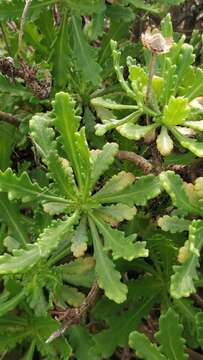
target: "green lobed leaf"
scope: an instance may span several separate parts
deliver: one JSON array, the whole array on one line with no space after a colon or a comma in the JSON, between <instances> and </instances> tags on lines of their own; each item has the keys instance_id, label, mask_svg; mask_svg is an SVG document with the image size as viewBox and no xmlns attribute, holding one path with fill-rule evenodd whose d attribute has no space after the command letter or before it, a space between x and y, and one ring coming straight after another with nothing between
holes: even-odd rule
<instances>
[{"instance_id":1,"label":"green lobed leaf","mask_svg":"<svg viewBox=\"0 0 203 360\"><path fill-rule=\"evenodd\" d=\"M81 21L79 17L73 16L72 16L73 38L73 44L74 54L79 68L83 75L86 82L90 82L95 86L97 86L101 81L100 73L102 69L95 59L95 53L93 48L88 43L82 28L81 25Z\"/></svg>"},{"instance_id":2,"label":"green lobed leaf","mask_svg":"<svg viewBox=\"0 0 203 360\"><path fill-rule=\"evenodd\" d=\"M41 188L36 182L32 183L27 173L23 172L19 177L13 172L11 168L9 168L4 172L0 171L0 191L8 192L8 198L11 200L15 199L19 199L23 202L33 201L51 200L61 202L66 202L65 199L53 196L49 192L48 188Z\"/></svg>"},{"instance_id":3,"label":"green lobed leaf","mask_svg":"<svg viewBox=\"0 0 203 360\"><path fill-rule=\"evenodd\" d=\"M78 13L82 15L90 15L96 13L96 14L104 11L105 9L105 4L104 0L84 0L80 3L79 3L75 0L64 0L67 5L73 10Z\"/></svg>"},{"instance_id":4,"label":"green lobed leaf","mask_svg":"<svg viewBox=\"0 0 203 360\"><path fill-rule=\"evenodd\" d=\"M120 21L128 23L134 20L135 18L135 14L131 8L129 6L128 8L128 3L123 2L123 4L121 1L121 4L117 3L112 3L111 6L108 6L106 12L107 17L111 18L110 19L110 20L118 22Z\"/></svg>"},{"instance_id":5,"label":"green lobed leaf","mask_svg":"<svg viewBox=\"0 0 203 360\"><path fill-rule=\"evenodd\" d=\"M184 328L184 337L186 338L188 346L194 347L194 348L198 345L197 340L197 332L196 315L200 312L199 308L195 307L193 303L190 299L182 298L180 299L174 299L174 306L176 311L177 311L181 318L181 323L183 324Z\"/></svg>"},{"instance_id":6,"label":"green lobed leaf","mask_svg":"<svg viewBox=\"0 0 203 360\"><path fill-rule=\"evenodd\" d=\"M203 221L199 220L193 220L189 228L189 239L186 243L184 247L180 249L182 253L179 252L179 258L181 261L181 265L174 266L174 273L171 278L171 283L170 290L171 296L177 299L183 297L187 297L191 294L195 292L195 286L194 281L198 280L198 276L197 269L199 266L199 262L200 252L203 245Z\"/></svg>"},{"instance_id":7,"label":"green lobed leaf","mask_svg":"<svg viewBox=\"0 0 203 360\"><path fill-rule=\"evenodd\" d=\"M171 198L174 205L179 209L186 214L190 213L193 214L202 215L203 213L201 209L198 205L198 201L192 200L188 195L184 187L184 183L180 176L172 171L165 171L167 172L162 172L159 176L160 182L165 191L169 194Z\"/></svg>"},{"instance_id":8,"label":"green lobed leaf","mask_svg":"<svg viewBox=\"0 0 203 360\"><path fill-rule=\"evenodd\" d=\"M123 258L126 260L130 261L137 258L142 257L148 257L148 250L144 247L146 246L146 242L135 241L137 234L133 234L127 237L126 238L124 233L116 229L112 229L110 225L106 224L102 219L97 216L91 215L97 227L102 235L104 239L104 249L107 251L112 250L113 259Z\"/></svg>"},{"instance_id":9,"label":"green lobed leaf","mask_svg":"<svg viewBox=\"0 0 203 360\"><path fill-rule=\"evenodd\" d=\"M24 269L28 270L27 269L35 264L40 258L39 250L36 244L31 244L33 245L27 245L26 249L24 250L15 250L12 255L8 254L4 253L6 254L0 256L0 274L16 273L24 271Z\"/></svg>"},{"instance_id":10,"label":"green lobed leaf","mask_svg":"<svg viewBox=\"0 0 203 360\"><path fill-rule=\"evenodd\" d=\"M188 104L188 99L181 97L174 98L172 95L167 106L166 104L163 111L163 113L162 122L166 125L168 126L179 125L184 123L188 115L190 110Z\"/></svg>"},{"instance_id":11,"label":"green lobed leaf","mask_svg":"<svg viewBox=\"0 0 203 360\"><path fill-rule=\"evenodd\" d=\"M141 114L141 111L139 110L136 111L119 120L116 119L116 118L109 110L96 107L96 110L98 115L101 119L103 123L104 124L96 124L95 128L96 132L95 132L97 136L101 136L105 134L106 132L115 128L119 131L118 129L119 129L124 125L131 124L131 121L136 122Z\"/></svg>"},{"instance_id":12,"label":"green lobed leaf","mask_svg":"<svg viewBox=\"0 0 203 360\"><path fill-rule=\"evenodd\" d=\"M80 189L85 189L87 192L90 184L90 171L91 171L89 155L89 150L85 139L84 128L79 132L77 132L79 125L80 118L76 116L74 107L75 103L71 98L69 94L61 92L56 94L55 101L53 102L54 110L56 118L54 122L56 129L60 132L63 145L68 158L70 161L72 166Z\"/></svg>"},{"instance_id":13,"label":"green lobed leaf","mask_svg":"<svg viewBox=\"0 0 203 360\"><path fill-rule=\"evenodd\" d=\"M17 241L23 246L27 243L28 237L28 230L26 224L25 219L21 213L17 205L8 200L8 197L6 193L0 193L0 217L5 223L8 227L10 232Z\"/></svg>"},{"instance_id":14,"label":"green lobed leaf","mask_svg":"<svg viewBox=\"0 0 203 360\"><path fill-rule=\"evenodd\" d=\"M100 207L95 213L99 215L102 219L113 226L117 226L121 221L126 220L132 220L135 215L136 215L137 211L138 210L134 207L130 207L125 204L119 203L117 204L115 204L107 206L103 207L105 206Z\"/></svg>"},{"instance_id":15,"label":"green lobed leaf","mask_svg":"<svg viewBox=\"0 0 203 360\"><path fill-rule=\"evenodd\" d=\"M168 104L169 100L170 99L173 94L174 96L176 82L177 80L176 68L176 64L173 64L172 60L168 57L167 56L164 60L164 62L162 68L162 76L164 80L164 85L160 101L164 105Z\"/></svg>"},{"instance_id":16,"label":"green lobed leaf","mask_svg":"<svg viewBox=\"0 0 203 360\"><path fill-rule=\"evenodd\" d=\"M138 179L135 183L129 186L126 189L122 188L121 190L116 187L114 188L119 190L118 192L114 191L112 185L108 192L103 192L102 189L97 193L96 193L94 197L102 203L109 203L113 202L113 203L117 202L126 204L130 206L134 204L143 206L146 205L147 201L159 195L161 191L160 183L158 178L153 175L146 175L148 176L143 176ZM132 179L131 183L134 181L131 174L131 179Z\"/></svg>"},{"instance_id":17,"label":"green lobed leaf","mask_svg":"<svg viewBox=\"0 0 203 360\"><path fill-rule=\"evenodd\" d=\"M136 355L142 359L149 360L167 360L167 358L162 354L161 353L156 345L150 342L146 335L142 334L137 331L134 331L130 334L129 339L129 346L135 351Z\"/></svg>"},{"instance_id":18,"label":"green lobed leaf","mask_svg":"<svg viewBox=\"0 0 203 360\"><path fill-rule=\"evenodd\" d=\"M188 355L186 353L185 339L182 338L183 325L179 321L179 317L173 309L169 308L166 312L161 315L159 322L160 326L160 330L156 334L157 339L161 345L159 349L166 357L169 360L183 360L188 359Z\"/></svg>"},{"instance_id":19,"label":"green lobed leaf","mask_svg":"<svg viewBox=\"0 0 203 360\"><path fill-rule=\"evenodd\" d=\"M130 332L137 329L142 319L146 317L157 300L160 290L160 286L155 279L153 280L145 277L136 281L129 282L128 286L129 290L127 303L123 303L123 307L108 302L106 307L102 307L101 314L99 318L101 320L105 320L109 327L94 335L95 346L91 351L101 354L100 358L110 358L118 346L123 347L127 345ZM129 309L125 309L127 305ZM103 301L107 301L105 298ZM114 334L114 336L110 335Z\"/></svg>"},{"instance_id":20,"label":"green lobed leaf","mask_svg":"<svg viewBox=\"0 0 203 360\"><path fill-rule=\"evenodd\" d=\"M60 291L56 293L56 296L55 301L56 305L62 308L64 308L68 305L67 304L74 307L78 307L81 306L85 298L85 295L76 288L68 285L63 285L60 289Z\"/></svg>"},{"instance_id":21,"label":"green lobed leaf","mask_svg":"<svg viewBox=\"0 0 203 360\"><path fill-rule=\"evenodd\" d=\"M94 254L96 262L95 270L98 281L99 287L103 289L107 297L117 303L121 303L125 301L127 296L127 286L120 282L121 274L115 269L115 265L109 257L107 252L102 248L101 240L93 220L89 217L89 222L93 241L94 247Z\"/></svg>"},{"instance_id":22,"label":"green lobed leaf","mask_svg":"<svg viewBox=\"0 0 203 360\"><path fill-rule=\"evenodd\" d=\"M161 129L160 134L158 135L156 140L157 148L159 151L161 155L166 156L170 154L173 149L173 141L169 135L166 127L164 126L162 126Z\"/></svg>"},{"instance_id":23,"label":"green lobed leaf","mask_svg":"<svg viewBox=\"0 0 203 360\"><path fill-rule=\"evenodd\" d=\"M104 200L112 196L113 194L118 193L127 187L134 182L135 177L134 176L132 173L128 173L124 171L121 171L121 172L116 175L115 175L108 181L105 184L93 197L93 198L102 202L107 202Z\"/></svg>"},{"instance_id":24,"label":"green lobed leaf","mask_svg":"<svg viewBox=\"0 0 203 360\"><path fill-rule=\"evenodd\" d=\"M155 14L158 13L159 10L158 9L156 6L156 4L154 5L149 4L151 5L147 4L144 0L128 0L129 3L133 6L138 9L144 10L148 12L155 13Z\"/></svg>"},{"instance_id":25,"label":"green lobed leaf","mask_svg":"<svg viewBox=\"0 0 203 360\"><path fill-rule=\"evenodd\" d=\"M177 257L177 249L172 238L168 233L164 233L159 231L155 232L155 231L151 233L153 234L148 234L147 237L147 248L148 246L150 256L154 263L159 264L159 266L167 282L169 281L170 277L173 272L173 266L176 261Z\"/></svg>"},{"instance_id":26,"label":"green lobed leaf","mask_svg":"<svg viewBox=\"0 0 203 360\"><path fill-rule=\"evenodd\" d=\"M188 120L190 121L186 121L185 124L187 126L196 131L203 131L203 120L194 121Z\"/></svg>"},{"instance_id":27,"label":"green lobed leaf","mask_svg":"<svg viewBox=\"0 0 203 360\"><path fill-rule=\"evenodd\" d=\"M57 33L56 38L54 42L54 45L51 60L52 58L53 68L53 73L54 83L56 87L56 88L60 89L64 88L67 82L68 78L69 52L70 54L69 47L69 42L68 25L66 13L65 14L61 22L60 27Z\"/></svg>"},{"instance_id":28,"label":"green lobed leaf","mask_svg":"<svg viewBox=\"0 0 203 360\"><path fill-rule=\"evenodd\" d=\"M177 129L173 127L173 129L171 126L170 130L179 142L183 147L189 150L197 156L199 157L203 157L203 142L196 139L192 139L188 138L180 133Z\"/></svg>"},{"instance_id":29,"label":"green lobed leaf","mask_svg":"<svg viewBox=\"0 0 203 360\"><path fill-rule=\"evenodd\" d=\"M173 35L173 26L171 16L169 12L162 20L161 23L161 31L162 35L166 38L174 36ZM173 1L175 0L171 0Z\"/></svg>"},{"instance_id":30,"label":"green lobed leaf","mask_svg":"<svg viewBox=\"0 0 203 360\"><path fill-rule=\"evenodd\" d=\"M121 86L128 96L134 99L135 99L135 97L134 93L131 89L128 83L124 78L123 71L123 66L120 65L120 61L121 53L118 49L117 46L117 41L111 39L110 43L112 52L113 63L116 74L119 82Z\"/></svg>"},{"instance_id":31,"label":"green lobed leaf","mask_svg":"<svg viewBox=\"0 0 203 360\"><path fill-rule=\"evenodd\" d=\"M58 245L61 240L65 238L63 237L72 230L72 226L78 221L78 216L76 212L72 216L63 221L59 221L55 223L49 228L45 229L43 233L41 233L39 237L35 243L27 245L26 249L16 250L13 251L13 255L5 254L0 256L0 274L15 273L25 271L32 266L43 257L47 257Z\"/></svg>"},{"instance_id":32,"label":"green lobed leaf","mask_svg":"<svg viewBox=\"0 0 203 360\"><path fill-rule=\"evenodd\" d=\"M179 55L176 60L176 64L177 70L176 69L177 75L175 87L177 93L179 87L181 86L185 76L186 76L191 66L195 59L195 55L193 53L193 46L190 45L184 42L180 48L180 52Z\"/></svg>"},{"instance_id":33,"label":"green lobed leaf","mask_svg":"<svg viewBox=\"0 0 203 360\"><path fill-rule=\"evenodd\" d=\"M182 232L184 231L188 231L191 221L186 219L175 216L164 215L164 216L159 218L158 221L158 226L164 231L168 231L172 233Z\"/></svg>"},{"instance_id":34,"label":"green lobed leaf","mask_svg":"<svg viewBox=\"0 0 203 360\"><path fill-rule=\"evenodd\" d=\"M103 107L109 109L115 110L130 109L137 109L137 106L135 105L125 104L121 104L116 102L112 100L107 98L98 97L96 98L91 99L91 104L95 107Z\"/></svg>"},{"instance_id":35,"label":"green lobed leaf","mask_svg":"<svg viewBox=\"0 0 203 360\"><path fill-rule=\"evenodd\" d=\"M95 277L94 271L95 261L92 257L87 257L83 258L80 258L65 264L59 266L59 269L61 273L62 278L67 282L76 286L91 287Z\"/></svg>"},{"instance_id":36,"label":"green lobed leaf","mask_svg":"<svg viewBox=\"0 0 203 360\"><path fill-rule=\"evenodd\" d=\"M51 175L55 182L55 187L58 189L59 193L64 195L68 198L74 199L77 194L77 190L72 170L67 160L59 157L57 150L57 144L54 138L54 131L50 126L52 123L50 117L43 114L36 114L31 118L30 123L31 135L34 142L40 155L41 155L44 162L47 165Z\"/></svg>"},{"instance_id":37,"label":"green lobed leaf","mask_svg":"<svg viewBox=\"0 0 203 360\"><path fill-rule=\"evenodd\" d=\"M43 206L43 210L50 215L58 215L65 212L68 208L68 204L67 203L53 202L45 202L41 205Z\"/></svg>"},{"instance_id":38,"label":"green lobed leaf","mask_svg":"<svg viewBox=\"0 0 203 360\"><path fill-rule=\"evenodd\" d=\"M202 96L203 90L203 70L199 68L197 68L195 76L195 80L194 78L192 85L188 87L185 95L188 99L190 101L194 99L199 96Z\"/></svg>"},{"instance_id":39,"label":"green lobed leaf","mask_svg":"<svg viewBox=\"0 0 203 360\"><path fill-rule=\"evenodd\" d=\"M0 169L2 170L6 170L6 169L10 164L10 159L15 142L16 128L10 124L3 122L1 122L0 125Z\"/></svg>"},{"instance_id":40,"label":"green lobed leaf","mask_svg":"<svg viewBox=\"0 0 203 360\"><path fill-rule=\"evenodd\" d=\"M75 355L77 358L77 360L99 360L101 359L97 356L93 356L92 358L90 354L89 355L89 350L93 345L92 335L90 333L85 326L79 325L72 325L68 331L68 333L71 345L73 348Z\"/></svg>"},{"instance_id":41,"label":"green lobed leaf","mask_svg":"<svg viewBox=\"0 0 203 360\"><path fill-rule=\"evenodd\" d=\"M106 143L101 151L95 151L95 153L93 153L92 162L93 160L91 175L91 186L93 187L96 183L97 181L100 177L110 166L113 162L116 154L118 150L118 145L115 143Z\"/></svg>"},{"instance_id":42,"label":"green lobed leaf","mask_svg":"<svg viewBox=\"0 0 203 360\"><path fill-rule=\"evenodd\" d=\"M90 22L85 25L85 33L87 36L89 40L93 41L97 39L98 37L102 37L102 36L104 33L104 15L105 11L104 11L97 14L94 14L91 19Z\"/></svg>"},{"instance_id":43,"label":"green lobed leaf","mask_svg":"<svg viewBox=\"0 0 203 360\"><path fill-rule=\"evenodd\" d=\"M155 124L154 124L143 126L136 124L130 123L126 123L126 124L119 126L116 129L120 134L128 139L133 140L138 140L144 137L150 132L155 129L159 125Z\"/></svg>"},{"instance_id":44,"label":"green lobed leaf","mask_svg":"<svg viewBox=\"0 0 203 360\"><path fill-rule=\"evenodd\" d=\"M23 315L19 317L15 315L10 315L9 314L2 316L0 319L0 327L1 331L0 336L0 350L1 352L6 351L8 351L15 347L17 344L21 343L28 337L30 333L30 329L27 325L27 318Z\"/></svg>"},{"instance_id":45,"label":"green lobed leaf","mask_svg":"<svg viewBox=\"0 0 203 360\"><path fill-rule=\"evenodd\" d=\"M22 14L24 7L24 2L21 0L14 0L11 2L6 0L2 0L0 4L0 20L6 20L10 19L14 20L19 18L23 15ZM39 0L35 0L35 2L30 5L28 16L34 17L40 13L43 9L43 7L53 4L55 2L52 0L47 0L43 1Z\"/></svg>"},{"instance_id":46,"label":"green lobed leaf","mask_svg":"<svg viewBox=\"0 0 203 360\"><path fill-rule=\"evenodd\" d=\"M87 220L85 216L84 215L81 219L79 224L75 231L75 232L72 238L71 239L72 244L71 247L71 251L72 251L74 256L76 257L80 257L83 256L87 249L88 240L87 225Z\"/></svg>"},{"instance_id":47,"label":"green lobed leaf","mask_svg":"<svg viewBox=\"0 0 203 360\"><path fill-rule=\"evenodd\" d=\"M26 88L21 84L18 82L15 83L10 81L4 76L1 73L0 76L0 91L3 93L9 93L10 96L18 96L27 99L31 97L32 95L32 93Z\"/></svg>"},{"instance_id":48,"label":"green lobed leaf","mask_svg":"<svg viewBox=\"0 0 203 360\"><path fill-rule=\"evenodd\" d=\"M26 288L23 288L18 294L14 296L10 299L4 302L1 302L0 311L0 317L12 310L21 302L22 302L26 295Z\"/></svg>"}]
</instances>

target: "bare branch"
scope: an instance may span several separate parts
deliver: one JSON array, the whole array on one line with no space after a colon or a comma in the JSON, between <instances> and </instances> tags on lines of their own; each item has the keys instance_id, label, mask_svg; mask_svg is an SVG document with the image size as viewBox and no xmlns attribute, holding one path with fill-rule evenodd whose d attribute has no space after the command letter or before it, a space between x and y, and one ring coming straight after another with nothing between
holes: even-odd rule
<instances>
[{"instance_id":1,"label":"bare branch","mask_svg":"<svg viewBox=\"0 0 203 360\"><path fill-rule=\"evenodd\" d=\"M86 314L89 309L93 304L96 298L99 289L98 286L97 282L94 282L92 287L90 291L85 299L79 308L69 308L65 310L55 310L51 313L58 316L58 320L62 320L66 319L62 324L62 325L58 330L51 334L51 336L46 340L46 344L51 342L58 337L59 337L64 334L64 333L68 327L74 324L79 324L82 317Z\"/></svg>"},{"instance_id":2,"label":"bare branch","mask_svg":"<svg viewBox=\"0 0 203 360\"><path fill-rule=\"evenodd\" d=\"M202 355L195 351L189 348L188 347L187 351L189 355L190 359L191 360L203 360L203 355Z\"/></svg>"},{"instance_id":3,"label":"bare branch","mask_svg":"<svg viewBox=\"0 0 203 360\"><path fill-rule=\"evenodd\" d=\"M202 297L201 297L197 294L193 294L193 298L197 304L198 305L202 308L203 308L203 301Z\"/></svg>"},{"instance_id":4,"label":"bare branch","mask_svg":"<svg viewBox=\"0 0 203 360\"><path fill-rule=\"evenodd\" d=\"M0 112L0 121L4 121L13 125L17 127L20 125L18 124L20 124L18 119L14 116L12 114L1 111Z\"/></svg>"},{"instance_id":5,"label":"bare branch","mask_svg":"<svg viewBox=\"0 0 203 360\"><path fill-rule=\"evenodd\" d=\"M116 155L119 160L127 160L134 163L135 165L139 167L143 170L145 174L149 173L152 171L152 167L151 163L141 156L136 154L136 153L129 151L118 151L117 155Z\"/></svg>"}]
</instances>

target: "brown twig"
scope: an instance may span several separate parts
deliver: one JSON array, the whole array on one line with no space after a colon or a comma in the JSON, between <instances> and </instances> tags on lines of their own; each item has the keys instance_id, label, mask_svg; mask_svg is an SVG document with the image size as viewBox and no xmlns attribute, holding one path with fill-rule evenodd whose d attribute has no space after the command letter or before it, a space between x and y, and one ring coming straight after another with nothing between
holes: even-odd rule
<instances>
[{"instance_id":1,"label":"brown twig","mask_svg":"<svg viewBox=\"0 0 203 360\"><path fill-rule=\"evenodd\" d=\"M190 358L190 360L203 360L203 355L202 355L195 351L189 348L187 348L187 353L189 354Z\"/></svg>"},{"instance_id":2,"label":"brown twig","mask_svg":"<svg viewBox=\"0 0 203 360\"><path fill-rule=\"evenodd\" d=\"M167 170L172 170L177 173L181 175L187 181L193 182L196 178L202 176L203 166L203 159L201 158L197 158L191 163L193 164L185 165L176 165L176 164L168 166Z\"/></svg>"},{"instance_id":3,"label":"brown twig","mask_svg":"<svg viewBox=\"0 0 203 360\"><path fill-rule=\"evenodd\" d=\"M20 123L18 119L11 114L1 111L0 112L0 121L4 121L13 125L17 127L18 127Z\"/></svg>"},{"instance_id":4,"label":"brown twig","mask_svg":"<svg viewBox=\"0 0 203 360\"><path fill-rule=\"evenodd\" d=\"M61 326L56 332L52 333L50 337L46 340L46 344L51 342L58 337L60 337L66 331L68 327L74 324L79 324L82 317L86 314L89 309L93 304L96 298L99 289L98 286L97 282L95 282L87 296L79 308L71 308L63 310L56 310L52 311L52 314L57 315L58 320L64 320L64 321Z\"/></svg>"},{"instance_id":5,"label":"brown twig","mask_svg":"<svg viewBox=\"0 0 203 360\"><path fill-rule=\"evenodd\" d=\"M117 155L116 155L119 160L127 160L134 163L137 166L141 168L142 168L143 172L146 174L150 173L152 170L152 164L144 158L141 156L136 154L136 153L129 151L118 151Z\"/></svg>"},{"instance_id":6,"label":"brown twig","mask_svg":"<svg viewBox=\"0 0 203 360\"><path fill-rule=\"evenodd\" d=\"M54 4L53 8L53 12L54 22L56 26L60 26L61 22L61 15L58 7L57 4Z\"/></svg>"},{"instance_id":7,"label":"brown twig","mask_svg":"<svg viewBox=\"0 0 203 360\"><path fill-rule=\"evenodd\" d=\"M197 294L193 294L193 298L197 304L198 305L202 308L203 308L203 299Z\"/></svg>"},{"instance_id":8,"label":"brown twig","mask_svg":"<svg viewBox=\"0 0 203 360\"><path fill-rule=\"evenodd\" d=\"M122 353L120 357L121 360L130 360L132 356L130 355L132 355L130 350L129 347L124 347L122 351Z\"/></svg>"},{"instance_id":9,"label":"brown twig","mask_svg":"<svg viewBox=\"0 0 203 360\"><path fill-rule=\"evenodd\" d=\"M155 140L152 144L151 142L151 150L153 161L154 169L154 173L157 175L161 173L164 169L164 164L163 164L161 156L157 148Z\"/></svg>"}]
</instances>

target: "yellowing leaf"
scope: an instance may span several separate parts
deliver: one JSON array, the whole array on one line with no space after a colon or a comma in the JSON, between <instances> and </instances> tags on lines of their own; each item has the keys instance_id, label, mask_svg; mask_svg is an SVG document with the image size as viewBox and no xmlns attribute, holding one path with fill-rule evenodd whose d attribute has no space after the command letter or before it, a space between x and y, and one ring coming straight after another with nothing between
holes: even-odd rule
<instances>
[{"instance_id":1,"label":"yellowing leaf","mask_svg":"<svg viewBox=\"0 0 203 360\"><path fill-rule=\"evenodd\" d=\"M189 113L190 109L188 104L188 100L186 98L180 97L175 98L172 96L169 101L168 105L165 105L163 113L162 121L165 125L170 126L183 124L185 121Z\"/></svg>"},{"instance_id":2,"label":"yellowing leaf","mask_svg":"<svg viewBox=\"0 0 203 360\"><path fill-rule=\"evenodd\" d=\"M165 156L170 154L173 148L173 141L169 135L166 127L164 126L162 126L161 129L161 131L157 138L156 142L157 146L158 149L161 154L161 155Z\"/></svg>"}]
</instances>

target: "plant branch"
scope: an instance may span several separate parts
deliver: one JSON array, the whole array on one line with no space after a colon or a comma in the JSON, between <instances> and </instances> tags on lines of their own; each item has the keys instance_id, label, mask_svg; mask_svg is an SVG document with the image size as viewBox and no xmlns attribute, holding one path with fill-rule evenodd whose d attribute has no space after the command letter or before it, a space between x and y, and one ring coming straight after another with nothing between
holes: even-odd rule
<instances>
[{"instance_id":1,"label":"plant branch","mask_svg":"<svg viewBox=\"0 0 203 360\"><path fill-rule=\"evenodd\" d=\"M193 294L193 298L197 304L198 305L202 308L203 308L203 299L197 294Z\"/></svg>"},{"instance_id":2,"label":"plant branch","mask_svg":"<svg viewBox=\"0 0 203 360\"><path fill-rule=\"evenodd\" d=\"M191 360L203 360L203 355L202 355L195 351L189 348L187 348L187 352L189 355Z\"/></svg>"},{"instance_id":3,"label":"plant branch","mask_svg":"<svg viewBox=\"0 0 203 360\"><path fill-rule=\"evenodd\" d=\"M20 123L18 119L14 116L12 114L1 111L0 112L0 121L3 121L11 124L17 127L18 127Z\"/></svg>"},{"instance_id":4,"label":"plant branch","mask_svg":"<svg viewBox=\"0 0 203 360\"><path fill-rule=\"evenodd\" d=\"M96 298L99 288L97 282L94 282L92 288L83 302L80 307L76 308L70 308L63 310L55 310L51 312L52 314L57 316L59 321L64 320L61 327L55 332L51 334L51 335L46 341L46 343L50 343L50 342L64 334L68 327L74 324L79 324L82 318L93 304Z\"/></svg>"},{"instance_id":5,"label":"plant branch","mask_svg":"<svg viewBox=\"0 0 203 360\"><path fill-rule=\"evenodd\" d=\"M127 160L134 163L134 164L142 169L145 174L150 173L152 170L152 166L150 162L145 159L145 158L141 156L136 154L136 153L129 151L118 151L117 155L116 155L119 160Z\"/></svg>"},{"instance_id":6,"label":"plant branch","mask_svg":"<svg viewBox=\"0 0 203 360\"><path fill-rule=\"evenodd\" d=\"M26 17L28 13L29 8L32 2L32 0L26 0L25 7L24 7L20 22L19 36L18 39L18 52L20 55L22 48L22 42L24 26L26 18Z\"/></svg>"}]
</instances>

